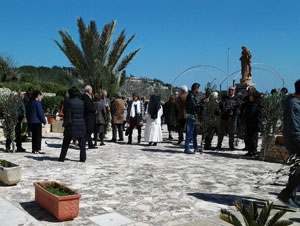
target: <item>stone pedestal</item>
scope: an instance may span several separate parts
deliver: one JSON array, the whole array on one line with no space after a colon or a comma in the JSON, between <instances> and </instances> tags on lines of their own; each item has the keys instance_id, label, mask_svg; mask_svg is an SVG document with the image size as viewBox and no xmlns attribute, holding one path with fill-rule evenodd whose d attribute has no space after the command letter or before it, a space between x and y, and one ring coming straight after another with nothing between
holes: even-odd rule
<instances>
[{"instance_id":1,"label":"stone pedestal","mask_svg":"<svg viewBox=\"0 0 300 226\"><path fill-rule=\"evenodd\" d=\"M64 127L62 127L63 121L53 121L53 123L51 125L51 132L59 133L63 133L64 131Z\"/></svg>"},{"instance_id":2,"label":"stone pedestal","mask_svg":"<svg viewBox=\"0 0 300 226\"><path fill-rule=\"evenodd\" d=\"M269 140L263 139L261 147L260 158L262 160L269 161L267 162L284 163L282 164L286 163L287 159L288 159L289 155L288 151L286 150L284 146L277 143L276 144L276 140L273 136L273 138L269 138ZM265 145L265 142L268 142L268 145ZM266 151L265 149L266 146Z\"/></svg>"}]
</instances>

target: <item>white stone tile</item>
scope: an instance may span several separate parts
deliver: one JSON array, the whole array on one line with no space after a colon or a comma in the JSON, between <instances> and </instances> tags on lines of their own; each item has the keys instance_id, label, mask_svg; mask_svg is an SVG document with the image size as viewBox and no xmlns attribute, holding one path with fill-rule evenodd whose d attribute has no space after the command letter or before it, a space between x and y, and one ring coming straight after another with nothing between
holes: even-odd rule
<instances>
[{"instance_id":1,"label":"white stone tile","mask_svg":"<svg viewBox=\"0 0 300 226\"><path fill-rule=\"evenodd\" d=\"M117 213L109 213L107 214L100 215L98 216L90 217L89 219L95 223L100 226L118 226L130 224L135 222L133 221L128 218L121 215Z\"/></svg>"}]
</instances>

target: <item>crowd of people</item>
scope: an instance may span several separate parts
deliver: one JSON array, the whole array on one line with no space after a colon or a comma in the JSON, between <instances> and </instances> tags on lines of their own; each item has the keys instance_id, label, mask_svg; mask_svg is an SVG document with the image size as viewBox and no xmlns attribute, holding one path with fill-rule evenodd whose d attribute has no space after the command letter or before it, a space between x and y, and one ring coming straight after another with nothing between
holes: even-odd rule
<instances>
[{"instance_id":1,"label":"crowd of people","mask_svg":"<svg viewBox=\"0 0 300 226\"><path fill-rule=\"evenodd\" d=\"M260 114L262 107L262 95L253 87L248 88L248 94L242 98L236 94L235 86L229 87L227 94L220 99L218 92L215 91L199 99L200 83L194 83L189 91L187 86L181 86L180 93L176 91L167 102L163 103L158 95L150 95L149 101L135 92L132 97L124 97L118 92L109 99L105 90L100 93L94 94L93 89L90 85L85 86L83 94L77 87L71 87L67 93L61 109L61 116L63 117L64 137L59 161L64 161L71 141L80 147L80 161L84 162L86 158L86 144L89 149L98 149L97 145L103 146L106 135L112 129L112 138L109 142L124 142L124 135L128 136L127 145L133 144L133 131L137 128L137 143L142 143L142 127L145 126L144 139L150 146L154 146L163 141L162 134L162 124L166 123L169 135L168 140L173 140L174 133L178 133L178 146L185 140L184 153L189 154L202 153L202 147L198 145L197 135L202 132L205 150L222 150L223 136L228 133L229 139L229 149L235 150L235 134L242 134L247 152L246 156L257 156L257 149L260 119ZM41 99L41 93L30 88L25 94L16 130L17 152L26 151L22 147L20 125L25 118L32 136L32 153L43 153L41 149L42 129L42 124L46 124ZM202 115L209 114L209 120L213 121L204 132L199 125L199 121L206 120ZM219 138L216 146L212 148L212 140L215 134ZM10 149L11 140L7 138L6 149ZM209 112L204 112L205 107L213 109ZM192 142L193 151L189 150Z\"/></svg>"},{"instance_id":2,"label":"crowd of people","mask_svg":"<svg viewBox=\"0 0 300 226\"><path fill-rule=\"evenodd\" d=\"M189 92L187 86L182 86L180 92L175 92L166 103L163 103L158 95L151 95L148 101L145 97L140 98L139 94L135 93L132 98L125 98L118 92L109 100L107 93L104 89L101 94L93 94L92 86L86 85L83 93L76 87L71 87L68 92L62 105L61 114L63 118L64 136L59 161L64 161L71 141L80 147L80 162L86 162L86 143L89 149L96 149L98 144L103 147L105 136L109 131L110 122L112 130L112 138L109 142L124 142L124 134L128 136L127 145L133 145L133 130L138 129L137 144L142 142L142 128L145 123L144 141L150 146L154 146L163 141L162 130L163 121L167 124L168 134L168 139L173 140L173 133L178 133L178 146L185 140L184 153L189 154L202 153L202 149L198 145L197 136L201 131L204 138L204 150L221 150L224 136L227 133L229 137L229 149L234 150L235 146L234 138L236 134L242 134L247 152L246 156L254 157L257 153L258 137L261 120L262 102L263 94L258 92L254 87L249 87L246 95L241 98L236 92L235 87L231 86L224 97L220 98L218 92L212 92L203 98L199 98L200 84L194 83ZM299 208L300 204L294 191L300 186L300 173L299 169L300 159L299 155L300 145L300 79L295 84L295 93L288 95L288 89L282 88L283 125L284 145L291 156L288 162L292 165L288 183L286 188L282 190L278 197L282 202L292 208ZM23 152L27 151L22 147L21 130L21 122L28 123L28 129L32 137L32 153L45 153L41 151L42 131L42 124L46 124L41 98L41 92L29 88L20 104L17 122L15 127L17 152ZM208 123L204 134L204 127L199 131L199 121L208 120L213 123ZM212 147L211 143L214 135L218 135L217 147ZM5 150L9 151L12 140L7 137ZM189 150L192 142L194 151ZM272 90L271 94L275 94L276 90ZM186 135L184 140L184 130Z\"/></svg>"}]
</instances>

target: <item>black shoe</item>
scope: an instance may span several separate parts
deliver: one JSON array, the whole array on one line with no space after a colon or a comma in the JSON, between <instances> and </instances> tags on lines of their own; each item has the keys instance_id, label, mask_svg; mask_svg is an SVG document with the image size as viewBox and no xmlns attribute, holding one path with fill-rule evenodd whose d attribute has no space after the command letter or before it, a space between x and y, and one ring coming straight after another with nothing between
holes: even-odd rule
<instances>
[{"instance_id":1,"label":"black shoe","mask_svg":"<svg viewBox=\"0 0 300 226\"><path fill-rule=\"evenodd\" d=\"M10 148L6 148L5 151L7 152L11 152Z\"/></svg>"},{"instance_id":2,"label":"black shoe","mask_svg":"<svg viewBox=\"0 0 300 226\"><path fill-rule=\"evenodd\" d=\"M154 144L153 142L153 146L157 146L157 145L156 141Z\"/></svg>"},{"instance_id":3,"label":"black shoe","mask_svg":"<svg viewBox=\"0 0 300 226\"><path fill-rule=\"evenodd\" d=\"M102 142L101 141L100 146L104 146L106 144Z\"/></svg>"},{"instance_id":4,"label":"black shoe","mask_svg":"<svg viewBox=\"0 0 300 226\"><path fill-rule=\"evenodd\" d=\"M230 150L235 150L235 147L234 146L230 146L229 149Z\"/></svg>"},{"instance_id":5,"label":"black shoe","mask_svg":"<svg viewBox=\"0 0 300 226\"><path fill-rule=\"evenodd\" d=\"M214 149L214 150L218 150L221 149L221 146L217 145Z\"/></svg>"},{"instance_id":6,"label":"black shoe","mask_svg":"<svg viewBox=\"0 0 300 226\"><path fill-rule=\"evenodd\" d=\"M153 145L152 144L152 142L149 142L149 146Z\"/></svg>"},{"instance_id":7,"label":"black shoe","mask_svg":"<svg viewBox=\"0 0 300 226\"><path fill-rule=\"evenodd\" d=\"M64 160L62 159L58 159L59 162L64 162Z\"/></svg>"},{"instance_id":8,"label":"black shoe","mask_svg":"<svg viewBox=\"0 0 300 226\"><path fill-rule=\"evenodd\" d=\"M97 149L97 147L93 146L89 147L87 148L89 149Z\"/></svg>"},{"instance_id":9,"label":"black shoe","mask_svg":"<svg viewBox=\"0 0 300 226\"><path fill-rule=\"evenodd\" d=\"M124 139L118 139L119 143L120 142L124 141Z\"/></svg>"},{"instance_id":10,"label":"black shoe","mask_svg":"<svg viewBox=\"0 0 300 226\"><path fill-rule=\"evenodd\" d=\"M177 143L177 145L180 145L183 141L184 140L179 140Z\"/></svg>"},{"instance_id":11,"label":"black shoe","mask_svg":"<svg viewBox=\"0 0 300 226\"><path fill-rule=\"evenodd\" d=\"M141 140L138 140L138 144L142 143L141 142Z\"/></svg>"},{"instance_id":12,"label":"black shoe","mask_svg":"<svg viewBox=\"0 0 300 226\"><path fill-rule=\"evenodd\" d=\"M132 143L132 141L128 141L127 144L131 145Z\"/></svg>"},{"instance_id":13,"label":"black shoe","mask_svg":"<svg viewBox=\"0 0 300 226\"><path fill-rule=\"evenodd\" d=\"M171 136L169 136L169 140L173 140L173 137Z\"/></svg>"},{"instance_id":14,"label":"black shoe","mask_svg":"<svg viewBox=\"0 0 300 226\"><path fill-rule=\"evenodd\" d=\"M80 160L80 162L85 162L85 160Z\"/></svg>"},{"instance_id":15,"label":"black shoe","mask_svg":"<svg viewBox=\"0 0 300 226\"><path fill-rule=\"evenodd\" d=\"M39 150L37 151L36 152L36 153L40 154L44 154L46 153Z\"/></svg>"},{"instance_id":16,"label":"black shoe","mask_svg":"<svg viewBox=\"0 0 300 226\"><path fill-rule=\"evenodd\" d=\"M22 148L17 148L16 152L26 152L26 149L25 149L21 147Z\"/></svg>"},{"instance_id":17,"label":"black shoe","mask_svg":"<svg viewBox=\"0 0 300 226\"><path fill-rule=\"evenodd\" d=\"M247 153L243 156L250 157L254 157L254 154L250 152Z\"/></svg>"},{"instance_id":18,"label":"black shoe","mask_svg":"<svg viewBox=\"0 0 300 226\"><path fill-rule=\"evenodd\" d=\"M116 139L111 139L110 142L116 142Z\"/></svg>"},{"instance_id":19,"label":"black shoe","mask_svg":"<svg viewBox=\"0 0 300 226\"><path fill-rule=\"evenodd\" d=\"M33 155L34 154L37 154L37 151L36 150L32 150Z\"/></svg>"},{"instance_id":20,"label":"black shoe","mask_svg":"<svg viewBox=\"0 0 300 226\"><path fill-rule=\"evenodd\" d=\"M208 146L204 146L204 149L207 150L214 150L216 149L211 146L209 144Z\"/></svg>"}]
</instances>

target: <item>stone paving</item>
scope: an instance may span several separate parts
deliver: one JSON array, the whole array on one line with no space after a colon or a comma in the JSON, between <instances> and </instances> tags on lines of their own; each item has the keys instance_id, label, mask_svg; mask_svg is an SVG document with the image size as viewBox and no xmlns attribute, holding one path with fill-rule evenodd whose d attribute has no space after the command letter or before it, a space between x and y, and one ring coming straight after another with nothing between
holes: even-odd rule
<instances>
[{"instance_id":1,"label":"stone paving","mask_svg":"<svg viewBox=\"0 0 300 226\"><path fill-rule=\"evenodd\" d=\"M60 151L62 140L62 134L56 133L46 133L43 138L42 148L46 155L32 154L30 149L31 143L27 143L23 145L29 152L12 154L4 152L4 145L0 145L0 159L6 159L22 166L22 178L17 186L6 186L0 185L0 195L13 204L28 213L44 225L98 225L89 218L109 213L117 213L133 221L129 226L159 225L227 225L217 218L221 208L229 208L234 210L233 204L234 200L246 201L253 200L261 202L265 200L276 201L276 195L282 188L287 178L283 177L278 183L272 184L266 173L281 168L280 164L270 163L244 158L245 151L228 151L227 147L228 139L224 139L225 148L220 151L204 151L204 154L189 155L183 154L183 146L175 145L176 141L166 141L156 147L149 147L146 143L129 145L124 142L118 144L106 142L106 145L97 149L87 150L87 161L83 163L79 162L79 149L71 144L66 161L62 163L57 161ZM82 194L79 216L71 221L59 222L34 202L34 181L54 180L65 184ZM298 224L300 217L294 213L292 219ZM262 184L258 185L257 181L264 177ZM164 137L167 138L167 131L164 127ZM244 145L240 142L238 148L242 149Z\"/></svg>"}]
</instances>

